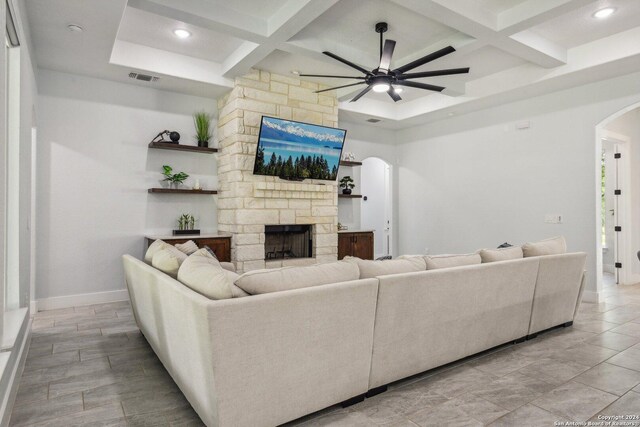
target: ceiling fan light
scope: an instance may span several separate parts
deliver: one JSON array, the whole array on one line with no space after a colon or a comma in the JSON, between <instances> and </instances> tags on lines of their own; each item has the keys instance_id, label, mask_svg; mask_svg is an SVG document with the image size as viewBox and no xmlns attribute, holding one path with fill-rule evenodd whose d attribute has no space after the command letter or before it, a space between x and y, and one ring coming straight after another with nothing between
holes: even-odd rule
<instances>
[{"instance_id":1,"label":"ceiling fan light","mask_svg":"<svg viewBox=\"0 0 640 427\"><path fill-rule=\"evenodd\" d=\"M394 92L399 94L403 92L403 88L398 86L394 86Z\"/></svg>"},{"instance_id":2,"label":"ceiling fan light","mask_svg":"<svg viewBox=\"0 0 640 427\"><path fill-rule=\"evenodd\" d=\"M186 30L181 28L176 28L178 29L174 29L173 32L175 36L181 39L185 39L191 36L191 34L190 32Z\"/></svg>"},{"instance_id":3,"label":"ceiling fan light","mask_svg":"<svg viewBox=\"0 0 640 427\"><path fill-rule=\"evenodd\" d=\"M386 92L390 89L390 85L387 83L375 83L372 88L374 92L379 92L377 93Z\"/></svg>"}]
</instances>

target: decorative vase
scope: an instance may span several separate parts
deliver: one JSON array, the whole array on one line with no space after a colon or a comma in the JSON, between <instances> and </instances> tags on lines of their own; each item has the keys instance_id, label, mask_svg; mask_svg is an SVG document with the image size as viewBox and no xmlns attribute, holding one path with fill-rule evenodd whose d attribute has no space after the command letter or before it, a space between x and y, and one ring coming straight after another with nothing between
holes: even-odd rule
<instances>
[{"instance_id":1,"label":"decorative vase","mask_svg":"<svg viewBox=\"0 0 640 427\"><path fill-rule=\"evenodd\" d=\"M208 147L209 140L201 141L199 139L198 143L198 147L206 147L204 148Z\"/></svg>"},{"instance_id":2,"label":"decorative vase","mask_svg":"<svg viewBox=\"0 0 640 427\"><path fill-rule=\"evenodd\" d=\"M180 135L178 132L174 131L173 131L169 133L170 140L174 143L179 143Z\"/></svg>"},{"instance_id":3,"label":"decorative vase","mask_svg":"<svg viewBox=\"0 0 640 427\"><path fill-rule=\"evenodd\" d=\"M171 182L170 188L175 190L179 189L181 183L179 182Z\"/></svg>"},{"instance_id":4,"label":"decorative vase","mask_svg":"<svg viewBox=\"0 0 640 427\"><path fill-rule=\"evenodd\" d=\"M352 193L352 189L350 188L346 188L342 189L342 194L347 195L351 195Z\"/></svg>"}]
</instances>

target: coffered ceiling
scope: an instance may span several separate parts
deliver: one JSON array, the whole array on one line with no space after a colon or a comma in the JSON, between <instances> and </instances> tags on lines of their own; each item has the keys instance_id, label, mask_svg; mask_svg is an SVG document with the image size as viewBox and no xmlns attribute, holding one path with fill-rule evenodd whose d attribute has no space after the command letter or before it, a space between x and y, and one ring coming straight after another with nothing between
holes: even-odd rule
<instances>
[{"instance_id":1,"label":"coffered ceiling","mask_svg":"<svg viewBox=\"0 0 640 427\"><path fill-rule=\"evenodd\" d=\"M379 60L378 34L373 29L377 21L389 22L387 37L397 42L391 67L396 67L448 45L455 46L456 52L412 71L471 66L470 74L427 78L419 81L448 87L442 94L406 87L401 95L403 100L395 104L386 94L369 93L357 102L348 102L356 91L339 89L341 119L360 121L373 117L383 119L377 126L400 128L515 100L640 70L640 0L242 0L28 0L26 4L38 67L216 98L228 91L236 77L245 73L252 67L295 77L292 72L351 75L360 73L320 53L326 49L369 69L375 68ZM148 73L161 78L154 83L131 80L127 75L132 71ZM605 7L614 7L616 12L606 19L597 19L592 14ZM344 79L307 79L331 85L347 84ZM172 32L178 28L190 31L191 37L179 39ZM84 32L69 32L68 24L82 25Z\"/></svg>"}]
</instances>

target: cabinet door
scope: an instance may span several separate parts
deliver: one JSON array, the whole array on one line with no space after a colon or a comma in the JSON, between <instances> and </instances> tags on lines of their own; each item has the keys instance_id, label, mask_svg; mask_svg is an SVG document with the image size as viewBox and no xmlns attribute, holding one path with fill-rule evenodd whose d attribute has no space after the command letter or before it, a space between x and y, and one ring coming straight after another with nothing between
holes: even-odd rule
<instances>
[{"instance_id":1,"label":"cabinet door","mask_svg":"<svg viewBox=\"0 0 640 427\"><path fill-rule=\"evenodd\" d=\"M373 233L355 233L353 241L353 256L363 259L373 260L374 256L374 250Z\"/></svg>"},{"instance_id":2,"label":"cabinet door","mask_svg":"<svg viewBox=\"0 0 640 427\"><path fill-rule=\"evenodd\" d=\"M219 261L224 262L230 262L230 238L220 238L210 239L204 238L202 239L194 239L195 243L201 248L205 246L205 245L212 249Z\"/></svg>"},{"instance_id":3,"label":"cabinet door","mask_svg":"<svg viewBox=\"0 0 640 427\"><path fill-rule=\"evenodd\" d=\"M353 256L353 252L352 243L353 233L338 233L338 259L340 260L347 256Z\"/></svg>"}]
</instances>

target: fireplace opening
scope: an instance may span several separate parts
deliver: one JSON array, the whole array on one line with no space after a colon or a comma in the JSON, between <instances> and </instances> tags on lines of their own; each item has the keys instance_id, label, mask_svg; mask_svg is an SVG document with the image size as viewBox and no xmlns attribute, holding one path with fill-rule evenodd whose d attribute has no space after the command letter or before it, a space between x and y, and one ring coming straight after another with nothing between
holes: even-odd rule
<instances>
[{"instance_id":1,"label":"fireplace opening","mask_svg":"<svg viewBox=\"0 0 640 427\"><path fill-rule=\"evenodd\" d=\"M307 258L312 257L312 250L311 225L265 225L265 260L274 260L298 258Z\"/></svg>"}]
</instances>

